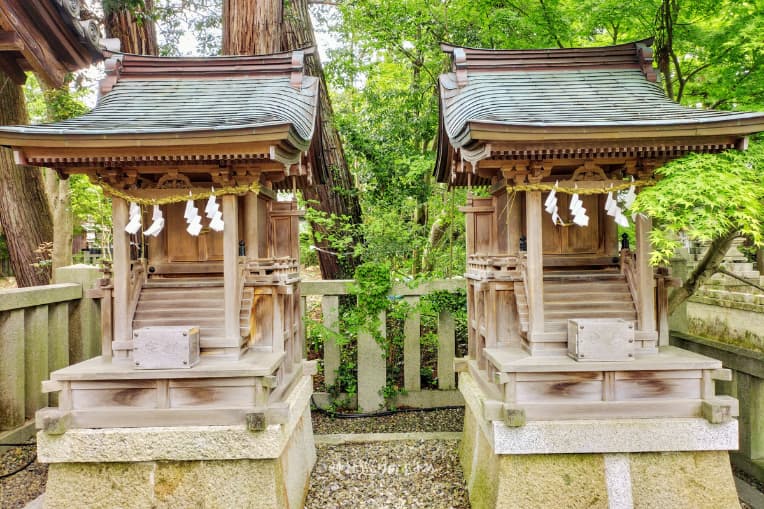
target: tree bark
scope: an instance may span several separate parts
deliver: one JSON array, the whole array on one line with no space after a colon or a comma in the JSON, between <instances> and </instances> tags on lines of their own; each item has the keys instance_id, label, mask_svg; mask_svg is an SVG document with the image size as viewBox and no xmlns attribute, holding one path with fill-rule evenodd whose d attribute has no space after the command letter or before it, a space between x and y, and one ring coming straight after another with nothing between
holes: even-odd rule
<instances>
[{"instance_id":1,"label":"tree bark","mask_svg":"<svg viewBox=\"0 0 764 509\"><path fill-rule=\"evenodd\" d=\"M13 270L19 287L49 284L49 271L36 268L32 264L39 261L35 251L44 244L53 241L53 225L49 206L45 192L42 173L38 168L15 165L12 150L0 147L0 223L5 234ZM0 125L23 124L29 122L22 88L16 85L4 73L0 72Z\"/></svg>"},{"instance_id":2,"label":"tree bark","mask_svg":"<svg viewBox=\"0 0 764 509\"><path fill-rule=\"evenodd\" d=\"M74 221L71 207L69 181L65 179L61 179L56 172L50 169L46 169L44 175L46 192L51 213L53 224L52 273L55 274L55 268L71 265L73 261L72 253L73 231Z\"/></svg>"},{"instance_id":3,"label":"tree bark","mask_svg":"<svg viewBox=\"0 0 764 509\"><path fill-rule=\"evenodd\" d=\"M674 290L669 299L669 314L671 314L716 272L724 260L726 254L735 238L739 235L736 231L732 231L721 237L714 240L710 245L703 258L681 287Z\"/></svg>"},{"instance_id":4,"label":"tree bark","mask_svg":"<svg viewBox=\"0 0 764 509\"><path fill-rule=\"evenodd\" d=\"M281 0L223 0L223 35L222 54L227 55L253 55L276 53L282 51L283 4Z\"/></svg>"},{"instance_id":5,"label":"tree bark","mask_svg":"<svg viewBox=\"0 0 764 509\"><path fill-rule=\"evenodd\" d=\"M345 158L342 142L333 120L334 116L332 106L318 52L305 58L307 73L320 79L318 131L313 136L318 137L312 152L314 168L327 176L326 184L317 184L303 190L303 195L306 200L315 200L318 204L317 209L348 223L354 227L362 225L362 213L355 186ZM290 0L284 20L284 50L293 50L316 45L315 35L308 8L308 0ZM339 256L330 253L318 251L322 277L326 279L339 279L352 278L359 260L354 256L346 253ZM363 242L357 228L352 228L355 233L351 248ZM317 225L311 225L315 229L319 229ZM326 239L326 232L321 232Z\"/></svg>"},{"instance_id":6,"label":"tree bark","mask_svg":"<svg viewBox=\"0 0 764 509\"><path fill-rule=\"evenodd\" d=\"M144 0L145 9L138 9L134 10L129 6L129 2L124 0L120 2L114 1L104 4L104 21L106 36L110 38L116 38L120 40L122 52L145 55L159 55L159 50L155 24L150 16L154 8L154 0Z\"/></svg>"},{"instance_id":7,"label":"tree bark","mask_svg":"<svg viewBox=\"0 0 764 509\"><path fill-rule=\"evenodd\" d=\"M309 14L307 0L293 0L286 4L280 0L223 0L223 54L260 54L294 50L315 45L315 37ZM333 123L333 112L319 56L315 54L306 57L305 62L307 73L318 78L320 82L318 125L311 154L311 163L318 173L328 176L325 184L316 184L302 190L304 199L318 204L315 208L336 219L338 223L345 221L353 225L361 225L361 209L355 191L354 182L348 168L339 135ZM317 251L323 279L340 279L352 277L358 260L347 253L333 253L331 246L325 241L315 243L322 249ZM321 226L314 223L311 227L326 240L332 234ZM360 242L356 236L354 243Z\"/></svg>"}]
</instances>

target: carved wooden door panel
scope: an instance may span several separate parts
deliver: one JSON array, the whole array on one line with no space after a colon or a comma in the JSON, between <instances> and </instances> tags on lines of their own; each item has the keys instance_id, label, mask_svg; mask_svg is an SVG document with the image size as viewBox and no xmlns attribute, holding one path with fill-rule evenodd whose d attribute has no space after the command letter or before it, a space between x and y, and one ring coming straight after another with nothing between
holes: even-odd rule
<instances>
[{"instance_id":1,"label":"carved wooden door panel","mask_svg":"<svg viewBox=\"0 0 764 509\"><path fill-rule=\"evenodd\" d=\"M587 227L581 227L571 224L572 218L569 209L570 196L562 193L557 194L558 201L559 215L568 226L553 225L550 215L545 210L542 214L542 236L543 254L548 255L581 254L595 254L601 252L601 232L600 215L601 211L600 200L597 195L587 195L579 196L590 219ZM541 199L545 201L548 193L544 193Z\"/></svg>"},{"instance_id":2,"label":"carved wooden door panel","mask_svg":"<svg viewBox=\"0 0 764 509\"><path fill-rule=\"evenodd\" d=\"M560 226L553 223L550 215L544 210L542 213L542 250L545 255L563 254L563 236L565 227ZM557 194L558 201L559 213L563 218L566 217L567 205L567 199L565 195ZM542 207L545 202L549 193L542 193Z\"/></svg>"},{"instance_id":3,"label":"carved wooden door panel","mask_svg":"<svg viewBox=\"0 0 764 509\"><path fill-rule=\"evenodd\" d=\"M566 252L572 254L594 254L600 252L601 239L600 216L601 209L598 195L584 195L580 197L586 210L586 213L589 217L589 223L587 227L570 226L566 228L567 232L566 239ZM571 217L566 204L566 210L569 223Z\"/></svg>"},{"instance_id":4,"label":"carved wooden door panel","mask_svg":"<svg viewBox=\"0 0 764 509\"><path fill-rule=\"evenodd\" d=\"M223 260L223 233L211 231L206 225L199 236L195 237L188 234L186 221L184 217L185 203L167 204L165 211L167 245L166 246L167 259L171 262L190 262L219 261ZM200 213L203 214L204 203L197 201L196 206L200 209ZM203 224L207 221L205 217Z\"/></svg>"}]
</instances>

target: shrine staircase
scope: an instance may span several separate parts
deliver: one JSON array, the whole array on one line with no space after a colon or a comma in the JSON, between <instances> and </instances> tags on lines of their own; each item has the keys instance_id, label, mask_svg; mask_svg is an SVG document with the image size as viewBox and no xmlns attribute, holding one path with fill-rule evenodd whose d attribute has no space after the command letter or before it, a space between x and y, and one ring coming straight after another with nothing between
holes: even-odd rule
<instances>
[{"instance_id":1,"label":"shrine staircase","mask_svg":"<svg viewBox=\"0 0 764 509\"><path fill-rule=\"evenodd\" d=\"M225 341L224 296L224 282L222 278L167 278L165 279L150 279L143 284L133 321L133 329L151 326L199 326L201 348L213 348ZM250 335L250 318L254 293L253 288L245 286L242 291L240 311L240 329L242 338Z\"/></svg>"},{"instance_id":2,"label":"shrine staircase","mask_svg":"<svg viewBox=\"0 0 764 509\"><path fill-rule=\"evenodd\" d=\"M559 334L559 341L567 341L567 320L579 318L604 318L621 319L633 322L637 320L636 308L625 277L617 268L598 270L544 270L544 332L548 334ZM523 283L518 283L515 287L521 334L527 337L529 318L527 292Z\"/></svg>"}]
</instances>

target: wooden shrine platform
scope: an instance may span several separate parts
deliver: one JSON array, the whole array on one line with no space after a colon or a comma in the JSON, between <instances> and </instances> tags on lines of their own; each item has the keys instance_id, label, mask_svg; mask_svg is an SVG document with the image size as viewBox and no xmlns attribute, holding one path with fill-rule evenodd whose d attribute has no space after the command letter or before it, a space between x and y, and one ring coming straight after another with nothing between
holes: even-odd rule
<instances>
[{"instance_id":1,"label":"wooden shrine platform","mask_svg":"<svg viewBox=\"0 0 764 509\"><path fill-rule=\"evenodd\" d=\"M49 432L63 432L70 428L89 428L204 425L213 426L247 424L254 431L271 424L280 424L288 420L288 406L283 402L294 384L304 376L311 374L315 367L312 363L293 364L290 371L283 370L286 353L249 351L237 360L214 357L203 357L195 367L183 369L137 370L128 365L99 357L53 372L50 380L43 383L44 392L58 392L58 407L41 410L37 415L38 426Z\"/></svg>"},{"instance_id":2,"label":"wooden shrine platform","mask_svg":"<svg viewBox=\"0 0 764 509\"><path fill-rule=\"evenodd\" d=\"M738 414L737 399L715 395L714 380L729 380L729 371L723 368L720 361L674 347L660 347L658 354L638 354L634 360L609 362L580 362L568 357L533 356L520 347L485 348L486 368L482 370L476 360L464 360L458 363L458 370L470 373L494 407L485 409L496 420L504 420L509 425L523 425L527 421L536 421L569 419L704 417L712 422L720 422Z\"/></svg>"}]
</instances>

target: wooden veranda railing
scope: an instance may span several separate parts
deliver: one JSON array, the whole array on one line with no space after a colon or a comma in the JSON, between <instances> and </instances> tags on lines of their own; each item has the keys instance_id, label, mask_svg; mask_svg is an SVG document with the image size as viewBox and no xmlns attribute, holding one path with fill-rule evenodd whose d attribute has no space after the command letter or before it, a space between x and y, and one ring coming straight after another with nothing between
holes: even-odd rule
<instances>
[{"instance_id":1,"label":"wooden veranda railing","mask_svg":"<svg viewBox=\"0 0 764 509\"><path fill-rule=\"evenodd\" d=\"M416 307L421 297L436 291L454 292L465 288L465 280L460 279L430 281L415 288L395 284L390 292L391 296L404 299L414 310L407 315L404 323L403 368L404 393L397 396L393 404L415 407L434 407L464 404L457 388L453 362L456 354L455 319L449 311L440 311L437 320L437 389L423 389L420 382L421 356L421 317ZM383 351L371 334L361 333L357 339L357 407L365 411L378 410L385 402L381 391L386 383L386 361ZM339 333L340 296L349 295L349 280L329 281L302 281L299 289L304 300L316 295L320 297L321 321L327 329ZM334 384L337 370L340 363L340 349L334 341L326 340L324 344L323 370L327 387ZM317 392L314 397L316 402L322 406L328 403L327 392ZM384 328L385 316L381 316L382 336L386 334Z\"/></svg>"}]
</instances>

